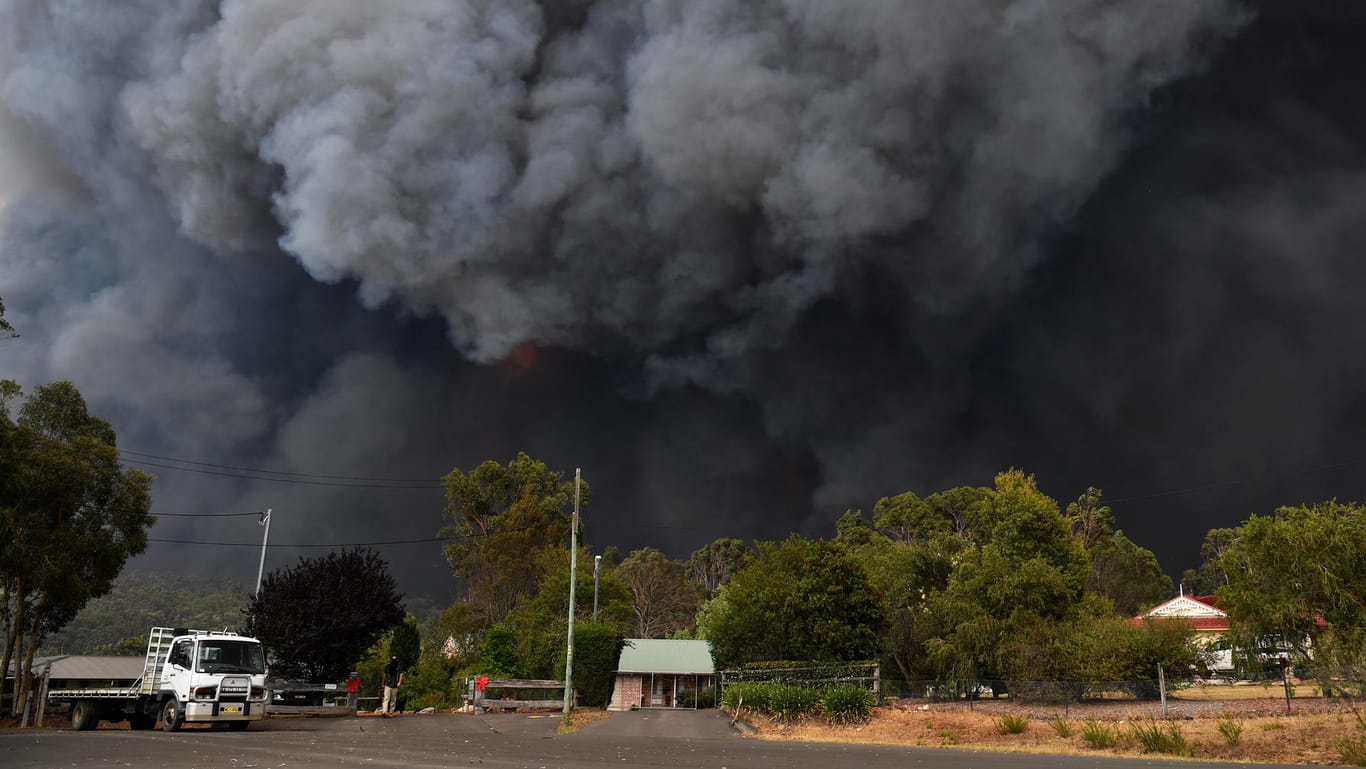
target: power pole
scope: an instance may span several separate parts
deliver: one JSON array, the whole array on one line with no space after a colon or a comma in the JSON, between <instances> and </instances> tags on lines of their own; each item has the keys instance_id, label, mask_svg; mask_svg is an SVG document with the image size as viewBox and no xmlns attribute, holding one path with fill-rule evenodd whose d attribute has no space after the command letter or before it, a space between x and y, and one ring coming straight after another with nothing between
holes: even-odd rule
<instances>
[{"instance_id":1,"label":"power pole","mask_svg":"<svg viewBox=\"0 0 1366 769\"><path fill-rule=\"evenodd\" d=\"M260 514L260 519L258 524L265 527L257 581L255 595L259 596L260 587L261 585L266 554L272 509L268 509Z\"/></svg>"},{"instance_id":2,"label":"power pole","mask_svg":"<svg viewBox=\"0 0 1366 769\"><path fill-rule=\"evenodd\" d=\"M574 643L574 622L576 585L577 533L579 517L581 469L575 468L574 504L571 531L569 598L568 630L563 713L568 716L572 709L573 697L572 674Z\"/></svg>"}]
</instances>

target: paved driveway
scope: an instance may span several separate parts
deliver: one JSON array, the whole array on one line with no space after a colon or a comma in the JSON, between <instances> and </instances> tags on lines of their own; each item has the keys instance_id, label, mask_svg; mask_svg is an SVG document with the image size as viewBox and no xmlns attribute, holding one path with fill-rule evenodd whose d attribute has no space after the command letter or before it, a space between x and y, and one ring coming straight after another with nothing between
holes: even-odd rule
<instances>
[{"instance_id":1,"label":"paved driveway","mask_svg":"<svg viewBox=\"0 0 1366 769\"><path fill-rule=\"evenodd\" d=\"M580 728L577 733L596 739L647 737L693 740L734 738L736 732L730 725L730 717L719 709L681 710L644 710L612 713L606 718L595 721Z\"/></svg>"}]
</instances>

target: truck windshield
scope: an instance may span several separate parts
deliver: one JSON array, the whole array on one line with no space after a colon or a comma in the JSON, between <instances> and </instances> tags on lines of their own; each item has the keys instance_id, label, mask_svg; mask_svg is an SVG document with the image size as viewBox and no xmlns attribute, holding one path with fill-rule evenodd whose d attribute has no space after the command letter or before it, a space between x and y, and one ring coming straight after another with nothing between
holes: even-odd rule
<instances>
[{"instance_id":1,"label":"truck windshield","mask_svg":"<svg viewBox=\"0 0 1366 769\"><path fill-rule=\"evenodd\" d=\"M197 671L207 673L236 673L259 674L265 672L265 662L261 644L254 642L231 640L205 640L200 642Z\"/></svg>"}]
</instances>

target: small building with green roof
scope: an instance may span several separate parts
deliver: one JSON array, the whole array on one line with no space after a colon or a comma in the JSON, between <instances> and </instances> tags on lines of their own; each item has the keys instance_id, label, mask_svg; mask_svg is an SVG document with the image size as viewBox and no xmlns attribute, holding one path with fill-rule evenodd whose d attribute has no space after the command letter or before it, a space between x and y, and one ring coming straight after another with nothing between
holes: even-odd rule
<instances>
[{"instance_id":1,"label":"small building with green roof","mask_svg":"<svg viewBox=\"0 0 1366 769\"><path fill-rule=\"evenodd\" d=\"M622 711L643 708L685 708L714 707L716 674L709 641L703 640L655 639L627 639L619 659L612 698L608 710Z\"/></svg>"}]
</instances>

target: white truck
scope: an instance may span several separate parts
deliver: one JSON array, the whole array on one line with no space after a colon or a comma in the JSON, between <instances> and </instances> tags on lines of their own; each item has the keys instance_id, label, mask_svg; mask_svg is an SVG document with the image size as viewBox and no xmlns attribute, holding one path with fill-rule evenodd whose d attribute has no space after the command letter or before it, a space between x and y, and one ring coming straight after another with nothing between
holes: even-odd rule
<instances>
[{"instance_id":1,"label":"white truck","mask_svg":"<svg viewBox=\"0 0 1366 769\"><path fill-rule=\"evenodd\" d=\"M259 640L226 631L206 631L154 626L151 630L142 675L127 688L63 689L49 691L49 703L69 703L72 729L91 730L102 720L115 722L127 720L131 729L152 729L159 720L165 732L177 731L184 723L225 723L233 730L245 730L250 722L265 718L267 700L265 653Z\"/></svg>"}]
</instances>

